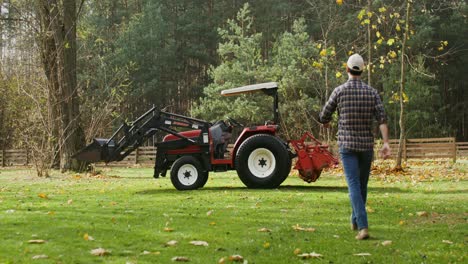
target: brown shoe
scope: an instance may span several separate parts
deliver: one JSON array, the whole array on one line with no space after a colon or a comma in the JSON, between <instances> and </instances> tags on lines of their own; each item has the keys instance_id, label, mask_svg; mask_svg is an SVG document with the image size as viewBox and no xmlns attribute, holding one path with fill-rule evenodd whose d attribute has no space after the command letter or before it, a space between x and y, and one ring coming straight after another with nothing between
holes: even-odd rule
<instances>
[{"instance_id":1,"label":"brown shoe","mask_svg":"<svg viewBox=\"0 0 468 264\"><path fill-rule=\"evenodd\" d=\"M362 228L364 229L361 229L358 233L355 238L358 240L364 240L370 238L369 233L367 228Z\"/></svg>"},{"instance_id":2,"label":"brown shoe","mask_svg":"<svg viewBox=\"0 0 468 264\"><path fill-rule=\"evenodd\" d=\"M356 231L358 230L358 228L357 224L351 224L351 230Z\"/></svg>"}]
</instances>

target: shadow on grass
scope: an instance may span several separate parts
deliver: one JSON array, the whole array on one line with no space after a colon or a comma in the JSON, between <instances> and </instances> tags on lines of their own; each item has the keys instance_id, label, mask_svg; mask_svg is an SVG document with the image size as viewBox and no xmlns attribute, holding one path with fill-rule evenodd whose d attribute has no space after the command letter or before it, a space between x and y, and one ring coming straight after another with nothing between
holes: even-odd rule
<instances>
[{"instance_id":1,"label":"shadow on grass","mask_svg":"<svg viewBox=\"0 0 468 264\"><path fill-rule=\"evenodd\" d=\"M343 186L304 186L284 185L286 186L281 186L276 189L250 189L246 187L242 186L236 186L232 187L228 186L206 187L200 189L187 191L179 191L175 189L151 189L139 191L134 194L146 195L166 193L178 193L201 192L224 191L247 191L253 193L271 192L282 191L286 192L293 191L303 191L323 193L336 192L347 193L348 191L347 187ZM410 191L394 187L388 188L370 187L367 192L374 192L397 193L406 193Z\"/></svg>"},{"instance_id":2,"label":"shadow on grass","mask_svg":"<svg viewBox=\"0 0 468 264\"><path fill-rule=\"evenodd\" d=\"M468 193L468 189L459 189L457 190L437 190L427 191L423 191L420 193L427 194L464 194Z\"/></svg>"}]
</instances>

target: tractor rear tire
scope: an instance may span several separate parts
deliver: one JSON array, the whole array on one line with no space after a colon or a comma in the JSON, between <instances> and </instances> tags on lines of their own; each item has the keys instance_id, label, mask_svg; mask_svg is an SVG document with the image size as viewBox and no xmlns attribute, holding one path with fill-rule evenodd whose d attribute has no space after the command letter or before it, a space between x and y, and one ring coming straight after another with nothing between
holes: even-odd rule
<instances>
[{"instance_id":1,"label":"tractor rear tire","mask_svg":"<svg viewBox=\"0 0 468 264\"><path fill-rule=\"evenodd\" d=\"M204 186L207 181L208 177L208 171L204 171L198 159L192 156L183 156L176 160L173 164L171 168L171 181L174 186L177 190L192 190L200 188Z\"/></svg>"},{"instance_id":2,"label":"tractor rear tire","mask_svg":"<svg viewBox=\"0 0 468 264\"><path fill-rule=\"evenodd\" d=\"M286 146L281 140L274 136L266 134L259 134L250 137L243 142L237 151L235 163L236 169L240 179L249 188L266 188L264 189L276 188L286 179L291 169L291 160Z\"/></svg>"}]
</instances>

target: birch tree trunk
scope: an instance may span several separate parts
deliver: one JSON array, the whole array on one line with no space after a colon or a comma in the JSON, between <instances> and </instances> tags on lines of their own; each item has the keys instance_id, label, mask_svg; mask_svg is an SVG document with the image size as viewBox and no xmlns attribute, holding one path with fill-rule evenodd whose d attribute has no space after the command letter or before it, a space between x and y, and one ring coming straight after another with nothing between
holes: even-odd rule
<instances>
[{"instance_id":1,"label":"birch tree trunk","mask_svg":"<svg viewBox=\"0 0 468 264\"><path fill-rule=\"evenodd\" d=\"M409 32L409 22L411 5L409 0L406 0L406 10L405 27L405 31L403 36L401 52L401 68L400 87L399 92L400 114L399 120L400 132L399 145L398 149L395 170L402 170L402 158L403 148L405 137L404 109L404 100L403 96L405 89L405 61L406 53L405 55L406 43Z\"/></svg>"},{"instance_id":2,"label":"birch tree trunk","mask_svg":"<svg viewBox=\"0 0 468 264\"><path fill-rule=\"evenodd\" d=\"M367 37L368 43L367 42L368 50L368 70L367 68L368 77L367 84L370 86L372 86L371 78L372 76L372 38L371 23L368 23L367 26L367 31L368 39ZM367 12L371 13L371 7L372 1L370 0L368 0L367 6L368 5L367 10L368 8Z\"/></svg>"}]
</instances>

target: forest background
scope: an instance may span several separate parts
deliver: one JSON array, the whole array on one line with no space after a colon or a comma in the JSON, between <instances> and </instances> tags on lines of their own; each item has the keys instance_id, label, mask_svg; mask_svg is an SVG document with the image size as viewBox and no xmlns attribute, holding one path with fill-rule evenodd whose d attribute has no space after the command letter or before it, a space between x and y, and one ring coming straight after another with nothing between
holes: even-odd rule
<instances>
[{"instance_id":1,"label":"forest background","mask_svg":"<svg viewBox=\"0 0 468 264\"><path fill-rule=\"evenodd\" d=\"M379 91L386 107L391 138L399 138L402 130L407 138L454 136L460 141L468 141L467 82L468 48L467 3L461 0L382 0L378 1L278 0L252 1L226 0L2 0L1 4L0 33L0 149L25 147L33 151L33 159L38 168L60 167L64 170L81 167L70 156L95 136L107 137L124 121L131 121L154 105L168 111L214 121L230 116L246 124L261 123L272 118L270 99L263 96L244 96L224 99L218 94L222 90L250 84L274 81L280 84L280 108L283 131L289 139L308 129L321 138L333 139L336 130L326 133L320 129L317 119L318 113L333 89L347 79L344 64L350 54L361 53L369 67L362 78ZM405 129L401 130L400 115Z\"/></svg>"}]
</instances>

